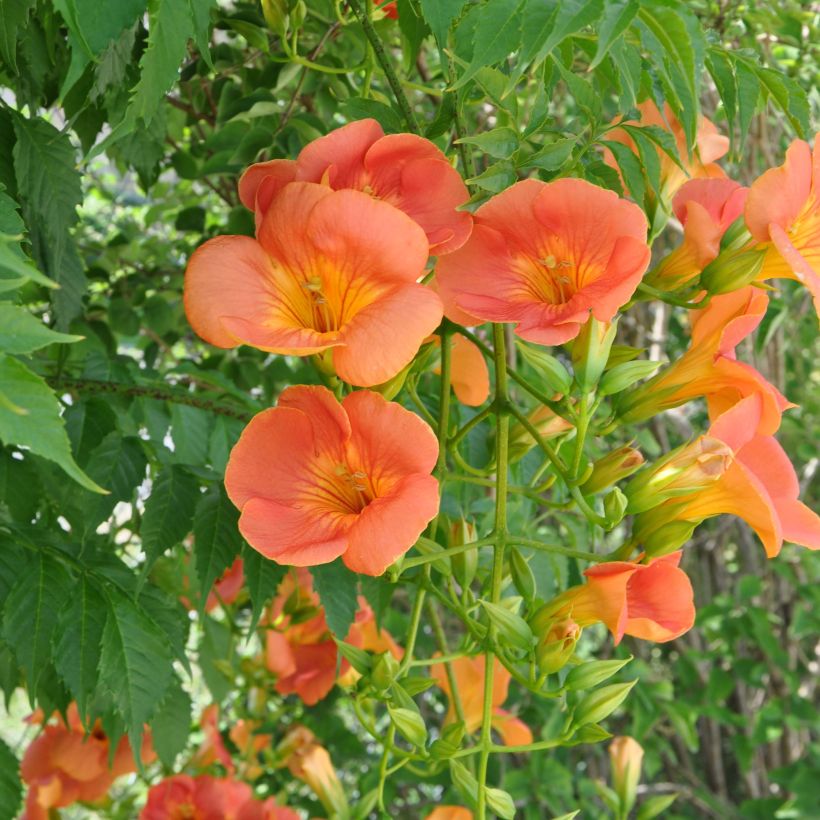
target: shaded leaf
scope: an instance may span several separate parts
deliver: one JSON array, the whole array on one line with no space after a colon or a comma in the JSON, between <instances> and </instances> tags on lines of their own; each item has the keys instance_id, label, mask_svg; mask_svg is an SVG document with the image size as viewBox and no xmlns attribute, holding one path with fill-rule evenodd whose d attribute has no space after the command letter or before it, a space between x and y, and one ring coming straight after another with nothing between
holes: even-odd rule
<instances>
[{"instance_id":1,"label":"shaded leaf","mask_svg":"<svg viewBox=\"0 0 820 820\"><path fill-rule=\"evenodd\" d=\"M0 739L0 817L7 818L16 818L22 799L22 783L20 777L19 762L7 744Z\"/></svg>"},{"instance_id":2,"label":"shaded leaf","mask_svg":"<svg viewBox=\"0 0 820 820\"><path fill-rule=\"evenodd\" d=\"M315 589L324 608L328 627L337 638L344 640L355 617L357 609L357 575L349 570L339 558L333 562L313 567L311 571Z\"/></svg>"},{"instance_id":3,"label":"shaded leaf","mask_svg":"<svg viewBox=\"0 0 820 820\"><path fill-rule=\"evenodd\" d=\"M238 513L222 487L214 487L201 497L196 509L194 523L194 552L196 563L196 570L201 596L202 607L214 582L233 562L241 550L243 542L238 529Z\"/></svg>"},{"instance_id":4,"label":"shaded leaf","mask_svg":"<svg viewBox=\"0 0 820 820\"><path fill-rule=\"evenodd\" d=\"M178 680L174 678L151 723L153 746L161 762L168 768L173 768L176 757L186 746L190 730L192 701L190 697L183 689Z\"/></svg>"},{"instance_id":5,"label":"shaded leaf","mask_svg":"<svg viewBox=\"0 0 820 820\"><path fill-rule=\"evenodd\" d=\"M262 555L245 543L243 550L243 563L245 579L245 584L249 592L252 608L251 620L248 630L248 634L254 630L266 605L275 595L278 587L288 571L287 567L276 563Z\"/></svg>"}]
</instances>

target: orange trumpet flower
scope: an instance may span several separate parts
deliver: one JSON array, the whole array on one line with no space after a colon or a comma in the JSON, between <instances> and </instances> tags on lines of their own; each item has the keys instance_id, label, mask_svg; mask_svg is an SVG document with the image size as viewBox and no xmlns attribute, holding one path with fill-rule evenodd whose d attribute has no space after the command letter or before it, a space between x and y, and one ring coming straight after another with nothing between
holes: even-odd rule
<instances>
[{"instance_id":1,"label":"orange trumpet flower","mask_svg":"<svg viewBox=\"0 0 820 820\"><path fill-rule=\"evenodd\" d=\"M820 313L820 133L815 138L814 152L803 140L795 140L787 150L784 164L763 173L751 186L745 209L746 223L754 239L765 244L767 250L759 279L788 278L802 282L812 294L816 310Z\"/></svg>"},{"instance_id":2,"label":"orange trumpet flower","mask_svg":"<svg viewBox=\"0 0 820 820\"><path fill-rule=\"evenodd\" d=\"M690 157L684 129L667 104L665 104L663 115L653 100L647 100L637 105L641 116L639 122L630 121L624 124L640 126L656 126L669 132L674 138L682 168L667 154L658 147L657 151L660 162L660 175L662 190L665 198L671 198L688 179L724 177L724 171L714 163L728 152L729 138L721 135L713 123L705 117L700 117L696 138L696 148ZM637 154L637 148L630 134L619 127L607 133L607 138L625 144ZM604 161L618 171L617 163L609 150L604 150Z\"/></svg>"},{"instance_id":3,"label":"orange trumpet flower","mask_svg":"<svg viewBox=\"0 0 820 820\"><path fill-rule=\"evenodd\" d=\"M636 518L633 534L636 540L643 541L660 528L672 522L686 522L696 525L708 518L721 514L732 514L744 519L760 538L768 557L775 557L780 551L785 540L813 549L820 549L820 517L798 499L799 485L794 469L782 448L773 436L758 433L761 417L765 411L763 397L759 394L753 394L739 402L714 421L708 433L709 438L722 442L734 455L731 463L717 480L682 499L671 499Z\"/></svg>"},{"instance_id":4,"label":"orange trumpet flower","mask_svg":"<svg viewBox=\"0 0 820 820\"><path fill-rule=\"evenodd\" d=\"M548 624L561 617L570 617L580 628L602 621L614 636L616 645L627 635L657 642L669 641L688 631L694 623L695 613L692 586L686 573L678 567L682 553L677 552L650 561L646 564L616 561L599 564L586 570L587 583L568 590L546 605L535 617L535 625Z\"/></svg>"},{"instance_id":5,"label":"orange trumpet flower","mask_svg":"<svg viewBox=\"0 0 820 820\"><path fill-rule=\"evenodd\" d=\"M667 290L675 290L697 277L709 263L716 259L720 251L721 239L728 228L742 213L748 189L729 179L695 179L684 184L673 199L673 211L685 229L683 243L662 260L647 279L647 284Z\"/></svg>"},{"instance_id":6,"label":"orange trumpet flower","mask_svg":"<svg viewBox=\"0 0 820 820\"><path fill-rule=\"evenodd\" d=\"M136 770L136 764L127 738L121 738L110 763L109 740L102 730L100 722L96 722L88 735L83 726L76 704L72 703L67 710L66 723L61 717L56 724L47 723L42 732L27 748L20 766L21 778L29 787L23 820L46 820L50 809L65 807L76 802L95 803L105 798L112 784L118 777ZM150 741L150 736L146 734L141 753L144 762L151 762L155 757Z\"/></svg>"},{"instance_id":7,"label":"orange trumpet flower","mask_svg":"<svg viewBox=\"0 0 820 820\"><path fill-rule=\"evenodd\" d=\"M260 224L257 239L243 236L219 236L204 243L190 258L185 275L184 299L186 314L193 328L206 342L225 349L247 344L273 353L301 356L326 352L340 378L359 386L379 385L396 375L412 360L422 342L438 325L442 316L441 300L432 290L416 282L423 274L428 254L427 238L416 223L392 206L354 190L333 191L326 186L310 183L296 183L285 186L273 199Z\"/></svg>"},{"instance_id":8,"label":"orange trumpet flower","mask_svg":"<svg viewBox=\"0 0 820 820\"><path fill-rule=\"evenodd\" d=\"M697 397L706 396L711 415L718 415L747 396L757 393L762 397L764 410L760 419L760 433L771 434L779 428L782 411L792 406L779 391L752 367L735 359L735 346L758 326L767 309L768 298L764 292L751 286L714 297L706 308L690 312L692 342L690 348L681 357L635 389L624 394L618 406L621 418L628 422L643 420L660 412L680 405Z\"/></svg>"},{"instance_id":9,"label":"orange trumpet flower","mask_svg":"<svg viewBox=\"0 0 820 820\"><path fill-rule=\"evenodd\" d=\"M488 201L476 212L473 232L466 245L437 262L437 282L444 302L484 321L517 323L516 333L524 339L543 344L560 344L576 337L591 314L602 322L610 321L633 294L649 262L650 250L646 242L647 222L641 209L604 189L578 179L563 179L548 184L533 179L520 182Z\"/></svg>"},{"instance_id":10,"label":"orange trumpet flower","mask_svg":"<svg viewBox=\"0 0 820 820\"><path fill-rule=\"evenodd\" d=\"M340 405L329 390L323 387L293 386L282 392L277 407L258 413L246 427L230 455L224 482L229 496L241 512L239 528L250 545L277 563L305 566L327 563L340 556L352 571L377 576L409 549L438 510L438 481L430 475L438 456L438 443L432 430L418 416L370 391L351 392Z\"/></svg>"},{"instance_id":11,"label":"orange trumpet flower","mask_svg":"<svg viewBox=\"0 0 820 820\"><path fill-rule=\"evenodd\" d=\"M471 734L480 728L483 718L484 686L486 674L485 660L482 656L470 657L464 656L450 663L456 682L464 717L466 731ZM495 657L493 671L494 680L492 706L492 726L499 734L506 745L523 745L533 742L532 731L518 718L500 707L507 698L511 674ZM455 706L445 666L442 662L430 667L430 674L447 695L450 703L444 723L452 723L457 719Z\"/></svg>"},{"instance_id":12,"label":"orange trumpet flower","mask_svg":"<svg viewBox=\"0 0 820 820\"><path fill-rule=\"evenodd\" d=\"M380 125L372 118L352 122L308 144L295 160L274 160L253 165L246 170L239 183L239 196L244 205L255 212L258 220L263 217L276 193L291 181L322 183L335 190L354 189L380 199L404 212L423 229L428 239L430 253L437 255L448 253L464 244L471 232L472 218L468 212L455 210L469 201L469 193L460 176L440 150L430 141L412 134L385 135Z\"/></svg>"}]
</instances>

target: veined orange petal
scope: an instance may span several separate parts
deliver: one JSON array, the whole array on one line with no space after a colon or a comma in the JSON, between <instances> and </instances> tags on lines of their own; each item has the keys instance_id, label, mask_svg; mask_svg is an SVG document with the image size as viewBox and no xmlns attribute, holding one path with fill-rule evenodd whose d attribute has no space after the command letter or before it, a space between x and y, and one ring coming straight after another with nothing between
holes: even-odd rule
<instances>
[{"instance_id":1,"label":"veined orange petal","mask_svg":"<svg viewBox=\"0 0 820 820\"><path fill-rule=\"evenodd\" d=\"M459 401L468 406L479 406L487 400L490 391L489 372L485 358L480 349L468 339L456 333L452 338L451 365L451 381L453 389Z\"/></svg>"}]
</instances>

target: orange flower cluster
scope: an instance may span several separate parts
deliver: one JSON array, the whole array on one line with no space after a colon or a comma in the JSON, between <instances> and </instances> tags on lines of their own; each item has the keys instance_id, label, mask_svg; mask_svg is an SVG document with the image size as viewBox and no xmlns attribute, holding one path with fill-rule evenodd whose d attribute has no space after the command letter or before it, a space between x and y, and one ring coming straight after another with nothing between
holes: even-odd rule
<instances>
[{"instance_id":1,"label":"orange flower cluster","mask_svg":"<svg viewBox=\"0 0 820 820\"><path fill-rule=\"evenodd\" d=\"M296 694L308 705L313 705L326 696L336 682L347 683L355 673L346 660L339 662L337 646L331 635L317 594L313 591L311 574L303 568L288 574L281 585L269 611L265 658L266 666L276 677L276 690L283 695ZM345 640L351 645L377 653L388 652L400 659L402 650L385 630L378 630L372 610L364 599L359 598L360 608Z\"/></svg>"},{"instance_id":2,"label":"orange flower cluster","mask_svg":"<svg viewBox=\"0 0 820 820\"><path fill-rule=\"evenodd\" d=\"M246 783L228 778L216 778L206 775L193 777L180 773L166 779L149 789L147 802L140 815L140 820L299 820L299 814L291 809L279 806L272 797L263 801L255 798L251 787Z\"/></svg>"},{"instance_id":3,"label":"orange flower cluster","mask_svg":"<svg viewBox=\"0 0 820 820\"><path fill-rule=\"evenodd\" d=\"M67 710L66 719L58 718L56 723L46 723L41 734L29 745L21 763L21 778L29 786L23 820L47 820L51 809L66 807L76 802L97 803L105 798L112 784L118 777L135 771L137 767L127 738L120 739L111 761L110 743L98 720L87 733L76 705L72 703ZM142 762L147 763L155 758L150 739L146 734L141 752ZM43 714L38 712L30 718L30 722L43 722Z\"/></svg>"}]
</instances>

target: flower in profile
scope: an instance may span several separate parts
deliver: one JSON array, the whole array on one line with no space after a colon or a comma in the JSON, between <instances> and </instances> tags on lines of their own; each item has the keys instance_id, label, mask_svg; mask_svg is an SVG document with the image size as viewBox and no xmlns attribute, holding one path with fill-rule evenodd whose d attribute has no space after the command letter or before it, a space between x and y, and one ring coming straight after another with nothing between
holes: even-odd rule
<instances>
[{"instance_id":1,"label":"flower in profile","mask_svg":"<svg viewBox=\"0 0 820 820\"><path fill-rule=\"evenodd\" d=\"M354 385L373 386L393 378L412 360L423 340L438 326L442 316L441 300L431 289L419 284L429 252L424 232L409 217L390 205L355 190L334 191L326 186L312 183L289 184L275 195L263 217L255 239L244 236L220 236L207 241L194 252L186 268L184 292L185 312L194 330L208 343L225 349L247 344L272 353L301 356L323 353L341 378Z\"/></svg>"},{"instance_id":2,"label":"flower in profile","mask_svg":"<svg viewBox=\"0 0 820 820\"><path fill-rule=\"evenodd\" d=\"M783 411L793 405L753 367L735 359L735 347L758 326L766 312L768 297L762 290L749 286L738 290L714 297L705 308L691 312L691 346L681 357L636 388L621 395L617 405L620 418L627 422L639 421L702 396L706 397L711 417L715 417L749 395L760 394L763 404L763 412L760 418L760 433L771 434L778 429Z\"/></svg>"},{"instance_id":3,"label":"flower in profile","mask_svg":"<svg viewBox=\"0 0 820 820\"><path fill-rule=\"evenodd\" d=\"M627 736L614 737L609 746L609 753L613 787L620 800L622 809L628 814L635 802L637 789L640 777L644 752L642 747L634 738Z\"/></svg>"},{"instance_id":4,"label":"flower in profile","mask_svg":"<svg viewBox=\"0 0 820 820\"><path fill-rule=\"evenodd\" d=\"M576 337L591 314L602 322L610 321L633 294L649 262L650 250L646 242L647 222L641 209L610 192L579 179L563 179L550 183L526 179L489 200L476 212L473 232L465 246L438 261L436 281L444 302L484 321L517 323L516 333L524 339L543 344L560 344Z\"/></svg>"},{"instance_id":5,"label":"flower in profile","mask_svg":"<svg viewBox=\"0 0 820 820\"><path fill-rule=\"evenodd\" d=\"M820 549L820 517L798 499L800 488L793 466L775 437L759 433L764 409L762 395L753 393L716 418L709 429L708 438L721 442L732 454L731 462L718 478L697 492L681 498L672 499L636 517L632 536L641 543L651 542L654 535L672 523L687 522L691 530L705 519L722 514L732 514L744 519L760 538L768 557L777 556L785 540L813 549Z\"/></svg>"},{"instance_id":6,"label":"flower in profile","mask_svg":"<svg viewBox=\"0 0 820 820\"><path fill-rule=\"evenodd\" d=\"M337 775L328 751L318 742L314 734L304 726L295 726L287 734L276 749L283 758L283 765L287 766L292 775L306 783L319 799L331 816L346 816L348 805L343 787Z\"/></svg>"},{"instance_id":7,"label":"flower in profile","mask_svg":"<svg viewBox=\"0 0 820 820\"><path fill-rule=\"evenodd\" d=\"M49 815L49 810L67 806L76 802L95 803L105 798L111 785L118 777L137 770L130 745L126 738L121 738L110 762L110 744L98 720L87 735L83 726L76 703L71 703L67 711L65 721L60 717L57 723L46 723L42 732L27 748L20 766L21 779L29 786L24 820L45 820ZM146 764L155 758L149 735L145 735L141 755ZM43 718L37 712L31 719Z\"/></svg>"},{"instance_id":8,"label":"flower in profile","mask_svg":"<svg viewBox=\"0 0 820 820\"><path fill-rule=\"evenodd\" d=\"M299 815L294 810L279 806L272 798L262 801L255 799L251 787L246 783L228 778L216 778L205 775L195 777L179 774L170 777L151 787L148 793L147 801L140 815L140 820L299 820Z\"/></svg>"},{"instance_id":9,"label":"flower in profile","mask_svg":"<svg viewBox=\"0 0 820 820\"><path fill-rule=\"evenodd\" d=\"M751 235L767 248L760 279L787 278L802 282L812 294L816 309L820 314L820 133L815 137L814 152L803 140L795 140L787 150L784 164L763 173L751 186L745 208L745 219Z\"/></svg>"},{"instance_id":10,"label":"flower in profile","mask_svg":"<svg viewBox=\"0 0 820 820\"><path fill-rule=\"evenodd\" d=\"M413 413L371 391L353 391L339 405L332 392L322 387L292 386L281 393L277 407L259 413L250 421L230 455L224 482L230 499L241 511L239 528L250 545L275 562L303 567L327 563L340 556L352 571L377 576L409 549L438 510L438 481L430 475L438 456L438 441L429 426Z\"/></svg>"},{"instance_id":11,"label":"flower in profile","mask_svg":"<svg viewBox=\"0 0 820 820\"><path fill-rule=\"evenodd\" d=\"M662 191L665 198L671 198L688 179L713 178L722 178L726 175L716 163L729 150L729 138L721 134L709 119L700 116L696 137L695 149L690 156L684 129L667 104L665 104L663 114L653 100L646 100L637 106L641 116L639 122L630 121L624 124L638 126L655 126L669 132L674 138L680 162L680 166L660 148L656 148L660 164L660 176ZM629 133L620 127L607 133L607 138L625 144L638 154L638 149ZM604 160L617 171L618 166L610 151L604 151Z\"/></svg>"},{"instance_id":12,"label":"flower in profile","mask_svg":"<svg viewBox=\"0 0 820 820\"><path fill-rule=\"evenodd\" d=\"M684 184L673 199L673 210L684 229L683 243L662 260L647 279L649 285L666 290L675 290L696 278L710 262L716 259L720 251L720 242L727 229L742 214L748 190L730 179L694 179Z\"/></svg>"},{"instance_id":13,"label":"flower in profile","mask_svg":"<svg viewBox=\"0 0 820 820\"><path fill-rule=\"evenodd\" d=\"M534 616L533 625L536 630L540 624L552 624L557 617L569 617L581 628L602 621L615 638L616 645L627 635L657 642L665 642L678 637L690 629L694 623L695 613L692 587L688 577L678 566L682 553L677 552L650 561L646 564L618 561L599 564L586 570L587 583L569 589L547 604Z\"/></svg>"},{"instance_id":14,"label":"flower in profile","mask_svg":"<svg viewBox=\"0 0 820 820\"><path fill-rule=\"evenodd\" d=\"M354 671L344 658L339 665L337 645L330 632L318 596L313 589L311 576L308 570L300 568L289 573L282 582L268 614L266 638L266 666L277 678L275 688L281 695L296 694L308 705L313 705L326 696L336 682L344 683ZM378 630L372 610L361 596L358 611L345 641L356 647L377 653L389 651L398 659L403 652L386 630Z\"/></svg>"},{"instance_id":15,"label":"flower in profile","mask_svg":"<svg viewBox=\"0 0 820 820\"><path fill-rule=\"evenodd\" d=\"M464 656L450 662L462 708L466 732L472 733L478 730L482 724L483 718L484 686L486 673L484 656L469 657ZM522 721L501 707L507 698L511 673L494 657L493 675L492 726L499 734L506 745L524 745L532 742L532 732ZM445 722L450 723L457 721L456 708L445 666L442 662L430 667L430 676L435 678L440 688L447 694L449 706Z\"/></svg>"},{"instance_id":16,"label":"flower in profile","mask_svg":"<svg viewBox=\"0 0 820 820\"><path fill-rule=\"evenodd\" d=\"M292 181L321 183L335 190L352 189L363 192L404 212L422 228L427 237L430 253L437 255L448 253L464 244L471 232L472 218L468 212L455 210L469 201L469 193L460 176L440 150L430 141L412 134L385 135L380 125L373 119L362 119L348 124L308 144L295 160L274 160L253 165L246 170L239 183L239 196L244 205L256 213L257 222L263 218L277 192Z\"/></svg>"}]
</instances>

